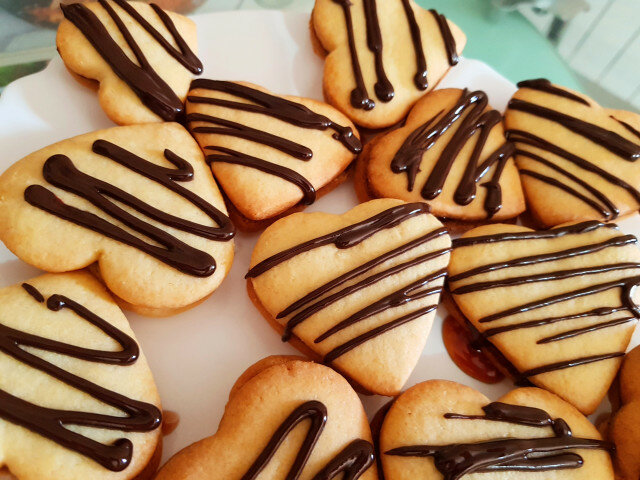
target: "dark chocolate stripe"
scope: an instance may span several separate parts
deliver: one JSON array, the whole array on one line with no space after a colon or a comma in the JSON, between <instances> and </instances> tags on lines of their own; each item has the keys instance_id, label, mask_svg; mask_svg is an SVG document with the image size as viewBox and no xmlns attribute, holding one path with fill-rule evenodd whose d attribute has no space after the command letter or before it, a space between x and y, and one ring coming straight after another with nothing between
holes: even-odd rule
<instances>
[{"instance_id":1,"label":"dark chocolate stripe","mask_svg":"<svg viewBox=\"0 0 640 480\"><path fill-rule=\"evenodd\" d=\"M307 251L327 245L333 244L336 248L345 249L356 245L379 232L396 226L414 216L428 213L428 206L423 203L411 203L394 206L367 219L339 230L305 242L278 253L266 259L251 267L245 278L255 278L281 263Z\"/></svg>"},{"instance_id":2,"label":"dark chocolate stripe","mask_svg":"<svg viewBox=\"0 0 640 480\"><path fill-rule=\"evenodd\" d=\"M603 322L588 326L567 331L551 336L546 337L537 341L538 344L544 344L559 341L600 330L628 323L633 321L637 321L637 319L633 317L627 317L623 318L605 322Z\"/></svg>"},{"instance_id":3,"label":"dark chocolate stripe","mask_svg":"<svg viewBox=\"0 0 640 480\"><path fill-rule=\"evenodd\" d=\"M640 145L634 143L614 132L572 116L529 102L514 98L509 102L508 109L519 111L554 122L583 137L601 146L626 161L635 162L640 156Z\"/></svg>"},{"instance_id":4,"label":"dark chocolate stripe","mask_svg":"<svg viewBox=\"0 0 640 480\"><path fill-rule=\"evenodd\" d=\"M568 235L587 233L603 227L610 228L617 228L617 225L605 224L598 221L592 220L561 227L556 227L548 230L536 231L529 230L520 232L510 232L480 236L464 237L453 240L453 247L458 248L483 244L495 243L511 241L534 240L557 238Z\"/></svg>"},{"instance_id":5,"label":"dark chocolate stripe","mask_svg":"<svg viewBox=\"0 0 640 480\"><path fill-rule=\"evenodd\" d=\"M75 3L61 6L64 16L76 26L93 46L118 77L122 79L149 109L166 121L177 120L184 112L184 106L176 94L152 67L121 18L106 0L99 0L100 5L108 13L136 57L138 64L132 61L114 39L96 15L84 5ZM125 11L129 16L151 35L162 48L191 72L198 74L202 72L202 64L191 50L176 28L169 16L155 5L152 7L173 38L179 50L175 48L130 5L124 0L114 0L115 4Z\"/></svg>"},{"instance_id":6,"label":"dark chocolate stripe","mask_svg":"<svg viewBox=\"0 0 640 480\"><path fill-rule=\"evenodd\" d=\"M297 425L306 420L311 420L309 430L287 475L285 480L295 480L299 479L322 433L328 418L327 406L318 401L312 400L305 403L296 408L278 428L256 460L240 480L252 480L256 479L275 454L288 435ZM348 444L344 449L331 459L327 465L315 476L313 480L330 480L344 472L344 479L356 480L374 463L373 447L370 442L361 439L357 439Z\"/></svg>"},{"instance_id":7,"label":"dark chocolate stripe","mask_svg":"<svg viewBox=\"0 0 640 480\"><path fill-rule=\"evenodd\" d=\"M27 283L22 283L22 288L34 299L39 303L43 303L45 300L44 296L34 287L31 285Z\"/></svg>"},{"instance_id":8,"label":"dark chocolate stripe","mask_svg":"<svg viewBox=\"0 0 640 480\"><path fill-rule=\"evenodd\" d=\"M516 147L507 141L479 164L480 156L493 128L502 122L502 115L496 110L485 111L488 105L487 95L481 91L468 92L465 88L456 104L440 118L441 112L413 131L405 140L393 157L389 168L395 173L406 173L409 192L413 190L424 154L447 132L457 124L457 129L440 155L421 190L422 197L428 200L432 200L440 195L453 165L460 153L471 139L477 138L475 145L464 172L454 194L454 201L460 205L467 205L475 199L477 185L493 165L497 165L491 180L483 185L488 191L484 206L487 216L491 217L501 209L502 197L499 181L507 160L513 156Z\"/></svg>"},{"instance_id":9,"label":"dark chocolate stripe","mask_svg":"<svg viewBox=\"0 0 640 480\"><path fill-rule=\"evenodd\" d=\"M323 131L329 129L334 131L333 138L341 142L350 152L359 153L362 149L361 143L350 127L340 125L323 115L314 112L302 104L243 85L233 82L204 79L195 79L191 85L191 89L202 89L226 93L247 100L252 103L239 102L230 100L190 95L187 100L192 103L203 103L270 116L300 128L319 130Z\"/></svg>"},{"instance_id":10,"label":"dark chocolate stripe","mask_svg":"<svg viewBox=\"0 0 640 480\"><path fill-rule=\"evenodd\" d=\"M220 152L216 153L207 154L206 159L209 164L218 163L225 163L241 165L258 170L283 179L297 186L302 191L303 195L302 203L308 205L314 203L316 198L316 191L313 185L303 176L294 170L256 157L223 147L208 146L204 149Z\"/></svg>"},{"instance_id":11,"label":"dark chocolate stripe","mask_svg":"<svg viewBox=\"0 0 640 480\"><path fill-rule=\"evenodd\" d=\"M441 236L447 234L447 231L443 226L421 237L419 237L409 242L379 256L345 273L321 286L309 293L286 308L277 315L277 319L283 318L322 296L334 288L364 273L369 271L387 261ZM446 253L451 250L447 248L447 252L442 253ZM439 253L440 251L432 253Z\"/></svg>"},{"instance_id":12,"label":"dark chocolate stripe","mask_svg":"<svg viewBox=\"0 0 640 480\"><path fill-rule=\"evenodd\" d=\"M496 327L485 330L481 335L486 338L502 333L524 328L534 328L539 326L548 325L559 322L583 318L591 316L604 316L621 311L629 310L625 307L616 307L612 308L606 307L599 307L594 309L574 314L552 317L544 317L540 319L531 321L506 325L500 327Z\"/></svg>"},{"instance_id":13,"label":"dark chocolate stripe","mask_svg":"<svg viewBox=\"0 0 640 480\"><path fill-rule=\"evenodd\" d=\"M139 347L132 338L80 304L63 295L51 295L45 304L48 309L55 312L65 308L71 310L79 317L96 327L120 345L121 349L116 351L95 350L57 341L20 331L0 324L0 351L29 366L41 371L94 398L121 411L125 416L119 416L49 408L38 406L0 390L0 417L12 423L19 425L51 440L63 447L74 451L93 460L111 471L121 471L129 467L133 454L133 443L124 437L109 445L100 443L66 428L71 425L128 432L149 432L161 425L161 412L153 405L128 398L66 371L24 349L25 346L91 362L122 366L130 365L136 362L139 356ZM36 301L41 302L42 294L34 287L29 285L30 293Z\"/></svg>"},{"instance_id":14,"label":"dark chocolate stripe","mask_svg":"<svg viewBox=\"0 0 640 480\"><path fill-rule=\"evenodd\" d=\"M528 370L520 374L520 379L528 379L535 376L555 371L579 366L625 356L625 352L614 352L606 354L589 356L585 357L558 362L551 364L545 365Z\"/></svg>"},{"instance_id":15,"label":"dark chocolate stripe","mask_svg":"<svg viewBox=\"0 0 640 480\"><path fill-rule=\"evenodd\" d=\"M335 348L326 354L323 359L324 364L329 364L339 357L358 346L376 337L393 329L417 319L437 309L437 305L430 305L391 321L362 334Z\"/></svg>"},{"instance_id":16,"label":"dark chocolate stripe","mask_svg":"<svg viewBox=\"0 0 640 480\"><path fill-rule=\"evenodd\" d=\"M422 40L420 28L416 19L415 14L409 0L402 0L402 3L408 23L412 39L416 60L417 71L414 77L414 85L420 90L426 90L428 87L428 73L425 55Z\"/></svg>"},{"instance_id":17,"label":"dark chocolate stripe","mask_svg":"<svg viewBox=\"0 0 640 480\"><path fill-rule=\"evenodd\" d=\"M351 0L333 0L333 2L339 4L342 8L344 14L351 60L352 70L356 84L350 95L350 102L353 108L367 110L371 110L375 107L375 103L369 96L364 80L356 47L353 20L351 10L352 4Z\"/></svg>"},{"instance_id":18,"label":"dark chocolate stripe","mask_svg":"<svg viewBox=\"0 0 640 480\"><path fill-rule=\"evenodd\" d=\"M418 445L404 446L389 450L384 454L405 457L432 457L437 470L444 476L444 480L457 480L469 474L477 472L510 471L524 471L539 472L551 470L574 469L579 468L584 464L581 456L573 452L563 453L568 450L579 449L596 449L607 450L611 448L610 444L599 440L574 437L568 424L562 418L552 419L547 412L539 409L496 402L484 406L485 415L468 415L449 413L444 415L445 419L497 421L540 428L552 427L554 437L526 438L504 438L473 443L453 444L440 446Z\"/></svg>"},{"instance_id":19,"label":"dark chocolate stripe","mask_svg":"<svg viewBox=\"0 0 640 480\"><path fill-rule=\"evenodd\" d=\"M628 123L617 118L613 116L609 117L615 120L624 127L624 128L635 136L639 139L640 139L640 131L635 128Z\"/></svg>"},{"instance_id":20,"label":"dark chocolate stripe","mask_svg":"<svg viewBox=\"0 0 640 480\"><path fill-rule=\"evenodd\" d=\"M599 265L590 267L585 267L548 272L532 275L527 275L499 280L483 282L479 282L452 289L451 293L458 295L497 288L502 288L521 285L531 283L550 281L554 281L586 275L591 275L620 270L635 269L640 269L640 264L636 263L620 263L616 264ZM528 262L524 265L532 263L534 264L546 261L553 261L557 258L553 258L546 260ZM517 266L521 264L517 263L507 267ZM593 253L590 251L584 253Z\"/></svg>"},{"instance_id":21,"label":"dark chocolate stripe","mask_svg":"<svg viewBox=\"0 0 640 480\"><path fill-rule=\"evenodd\" d=\"M187 161L168 150L164 151L165 158L174 165L175 169L160 166L146 160L108 141L98 140L93 143L93 151L166 188L185 199L209 217L218 226L205 226L167 213L154 207L113 185L79 171L68 157L61 155L53 155L43 165L43 176L48 183L78 196L90 202L109 216L121 222L155 243L149 243L105 219L87 211L65 204L43 185L31 185L25 189L24 198L30 204L51 214L135 248L186 274L203 277L212 275L216 267L215 260L210 255L183 242L166 231L133 215L114 202L119 202L160 223L203 238L220 241L230 241L234 235L234 228L227 216L201 197L177 183L193 180L193 168Z\"/></svg>"},{"instance_id":22,"label":"dark chocolate stripe","mask_svg":"<svg viewBox=\"0 0 640 480\"><path fill-rule=\"evenodd\" d=\"M384 102L388 102L392 100L395 94L393 87L387 77L384 68L382 52L383 48L383 42L378 19L376 0L362 0L364 10L366 25L367 44L369 49L374 55L374 63L377 80L374 86L374 90L378 99Z\"/></svg>"},{"instance_id":23,"label":"dark chocolate stripe","mask_svg":"<svg viewBox=\"0 0 640 480\"><path fill-rule=\"evenodd\" d=\"M579 246L555 252L522 257L502 262L498 262L481 266L449 277L449 282L455 282L484 273L496 271L502 269L536 264L546 262L554 261L597 252L607 248L624 246L637 243L637 239L632 235L626 235L615 237L598 243ZM459 291L453 293L466 293L487 288L489 283L480 284L471 284L460 287ZM543 275L554 275L551 271ZM476 285L480 285L480 288L475 288Z\"/></svg>"},{"instance_id":24,"label":"dark chocolate stripe","mask_svg":"<svg viewBox=\"0 0 640 480\"><path fill-rule=\"evenodd\" d=\"M450 66L456 66L459 60L456 43L449 26L446 17L435 10L431 9L429 11L433 16L437 23L440 30L448 60Z\"/></svg>"},{"instance_id":25,"label":"dark chocolate stripe","mask_svg":"<svg viewBox=\"0 0 640 480\"><path fill-rule=\"evenodd\" d=\"M540 91L571 100L590 107L591 105L587 100L564 89L553 85L549 80L542 78L536 79L522 81L517 84L518 88L525 88Z\"/></svg>"},{"instance_id":26,"label":"dark chocolate stripe","mask_svg":"<svg viewBox=\"0 0 640 480\"><path fill-rule=\"evenodd\" d=\"M192 113L187 115L187 122L204 122L220 126L215 127L211 126L200 126L191 128L192 133L214 134L230 136L240 138L262 144L271 147L300 160L308 161L312 158L313 154L311 150L305 146L275 135L225 119L199 113ZM208 148L215 148L214 145Z\"/></svg>"}]
</instances>

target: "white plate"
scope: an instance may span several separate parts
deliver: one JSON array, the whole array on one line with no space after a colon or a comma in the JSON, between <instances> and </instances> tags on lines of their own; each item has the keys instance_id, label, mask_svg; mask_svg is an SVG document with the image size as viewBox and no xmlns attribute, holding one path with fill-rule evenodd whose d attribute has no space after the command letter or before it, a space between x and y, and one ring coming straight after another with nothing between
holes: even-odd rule
<instances>
[{"instance_id":1,"label":"white plate","mask_svg":"<svg viewBox=\"0 0 640 480\"><path fill-rule=\"evenodd\" d=\"M164 459L195 441L214 433L223 412L229 390L239 375L251 364L266 356L276 354L298 354L296 350L282 342L253 306L246 293L244 277L257 235L239 234L236 238L236 256L230 275L210 299L188 312L165 319L144 318L134 314L127 314L150 363L165 408L179 412L181 419L178 429L164 440ZM205 66L205 78L253 81L279 93L322 99L322 61L313 52L309 37L308 14L242 11L193 16L198 28L201 58ZM6 88L0 100L0 171L31 152L62 139L113 125L100 109L95 93L72 79L57 57L43 72L22 79ZM465 375L452 362L446 352L441 337L443 312L439 312L423 354L406 387L431 378L444 378L469 384L494 399L512 387L508 380L496 385L483 384ZM464 87L486 90L494 108L504 109L515 89L514 85L483 63L465 58L441 83L442 87ZM10 285L37 275L38 271L21 263L5 247L0 245L0 286ZM358 203L349 181L308 209L342 213ZM370 417L386 401L386 397L362 397ZM640 233L640 216L624 221L623 229L630 233Z\"/></svg>"}]
</instances>

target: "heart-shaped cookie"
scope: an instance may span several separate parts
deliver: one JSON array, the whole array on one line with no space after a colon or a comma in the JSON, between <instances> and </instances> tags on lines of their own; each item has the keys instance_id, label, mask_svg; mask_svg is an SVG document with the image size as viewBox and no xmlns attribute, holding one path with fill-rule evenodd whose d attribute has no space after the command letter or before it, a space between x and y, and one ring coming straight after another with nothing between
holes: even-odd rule
<instances>
[{"instance_id":1,"label":"heart-shaped cookie","mask_svg":"<svg viewBox=\"0 0 640 480\"><path fill-rule=\"evenodd\" d=\"M313 203L316 198L346 178L345 170L362 148L352 123L341 113L329 105L310 99L275 95L253 84L199 79L192 83L186 107L189 128L202 148L217 180L233 207L231 211L236 226L256 229L267 226L265 221L274 219L290 211L293 207Z\"/></svg>"},{"instance_id":2,"label":"heart-shaped cookie","mask_svg":"<svg viewBox=\"0 0 640 480\"><path fill-rule=\"evenodd\" d=\"M478 333L482 344L516 380L535 384L557 394L585 413L592 413L605 395L617 372L640 314L636 305L640 297L636 287L640 282L640 253L635 236L622 234L615 225L591 221L557 227L544 231L535 231L515 225L493 225L476 228L455 241L449 268L448 289L470 328Z\"/></svg>"},{"instance_id":3,"label":"heart-shaped cookie","mask_svg":"<svg viewBox=\"0 0 640 480\"><path fill-rule=\"evenodd\" d=\"M125 480L150 478L160 460L161 424L160 402L151 373L127 320L100 283L88 273L76 272L63 274L47 274L22 284L0 289L0 434L0 469L5 466L19 480Z\"/></svg>"},{"instance_id":4,"label":"heart-shaped cookie","mask_svg":"<svg viewBox=\"0 0 640 480\"><path fill-rule=\"evenodd\" d=\"M451 67L458 63L458 56L462 51L467 39L458 27L434 10L424 10L412 0L316 0L312 15L312 33L320 48L326 53L323 87L326 99L359 125L370 128L380 128L393 125L401 120L417 100L426 92L434 88Z\"/></svg>"},{"instance_id":5,"label":"heart-shaped cookie","mask_svg":"<svg viewBox=\"0 0 640 480\"><path fill-rule=\"evenodd\" d=\"M203 66L194 53L197 45L196 26L190 19L172 12L165 12L156 5L137 1L117 0L99 0L94 2L65 4L60 5L65 18L59 25L56 42L57 48L67 68L81 79L87 79L99 82L99 100L104 111L114 122L123 125L165 121L176 121L184 115L183 103L193 74L200 74Z\"/></svg>"},{"instance_id":6,"label":"heart-shaped cookie","mask_svg":"<svg viewBox=\"0 0 640 480\"><path fill-rule=\"evenodd\" d=\"M184 128L174 123L166 123L112 128L87 134L57 143L31 154L10 167L0 178L0 238L19 258L41 269L53 272L76 270L96 263L98 272L109 289L131 308L146 314L164 315L189 307L205 298L217 288L230 268L233 256L233 228L226 214L224 202L197 144Z\"/></svg>"},{"instance_id":7,"label":"heart-shaped cookie","mask_svg":"<svg viewBox=\"0 0 640 480\"><path fill-rule=\"evenodd\" d=\"M406 204L398 200L382 199L364 203L341 215L318 213L297 213L276 222L261 235L252 254L251 267L247 276L250 295L270 323L288 339L296 340L295 345L314 358L333 366L366 391L384 395L395 395L400 391L421 355L434 318L449 258L450 238L438 220L429 213L425 203Z\"/></svg>"},{"instance_id":8,"label":"heart-shaped cookie","mask_svg":"<svg viewBox=\"0 0 640 480\"><path fill-rule=\"evenodd\" d=\"M525 205L518 172L512 157L515 147L505 139L501 113L489 107L487 95L483 92L454 89L443 89L429 92L412 108L404 126L376 138L370 143L358 161L357 189L369 198L397 198L407 201L426 201L436 217L469 222L489 219L496 221L515 217L524 211Z\"/></svg>"},{"instance_id":9,"label":"heart-shaped cookie","mask_svg":"<svg viewBox=\"0 0 640 480\"><path fill-rule=\"evenodd\" d=\"M626 356L620 371L620 398L622 405L609 422L607 435L614 443L616 448L614 457L616 473L620 480L635 480L640 478L640 431L638 427L640 423L640 378L637 374L640 370L640 347L636 347Z\"/></svg>"},{"instance_id":10,"label":"heart-shaped cookie","mask_svg":"<svg viewBox=\"0 0 640 480\"><path fill-rule=\"evenodd\" d=\"M453 382L433 380L416 385L397 398L385 416L379 439L380 460L386 480L457 480L462 478L490 480L613 480L614 476L609 454L610 444L603 442L596 428L575 408L555 395L537 388L521 388L510 392L496 402L492 402L476 390Z\"/></svg>"},{"instance_id":11,"label":"heart-shaped cookie","mask_svg":"<svg viewBox=\"0 0 640 480\"><path fill-rule=\"evenodd\" d=\"M351 480L378 480L370 429L360 399L347 382L330 368L291 357L269 357L249 368L236 383L232 391L222 419L215 435L197 442L175 455L159 472L155 480L236 480L271 479L330 480L340 478Z\"/></svg>"},{"instance_id":12,"label":"heart-shaped cookie","mask_svg":"<svg viewBox=\"0 0 640 480\"><path fill-rule=\"evenodd\" d=\"M618 216L637 211L640 203L640 116L634 113L603 108L587 97L542 79L521 82L505 113L505 126L510 140L517 144L516 162L520 172L528 206L534 218L543 226L548 227L568 222L592 219L613 220Z\"/></svg>"}]
</instances>

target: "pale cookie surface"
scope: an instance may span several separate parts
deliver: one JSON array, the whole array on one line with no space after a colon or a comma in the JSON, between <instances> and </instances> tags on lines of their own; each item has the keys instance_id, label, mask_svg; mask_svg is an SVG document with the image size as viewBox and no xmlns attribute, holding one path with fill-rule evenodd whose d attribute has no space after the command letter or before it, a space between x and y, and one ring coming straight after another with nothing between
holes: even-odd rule
<instances>
[{"instance_id":1,"label":"pale cookie surface","mask_svg":"<svg viewBox=\"0 0 640 480\"><path fill-rule=\"evenodd\" d=\"M152 461L161 438L160 402L151 372L125 317L101 284L87 272L48 274L0 290L0 417L0 467L7 467L18 480L127 480L137 478Z\"/></svg>"},{"instance_id":2,"label":"pale cookie surface","mask_svg":"<svg viewBox=\"0 0 640 480\"><path fill-rule=\"evenodd\" d=\"M586 96L552 84L543 79L521 82L505 113L505 126L509 139L517 145L516 161L521 177L528 206L535 220L542 226L548 227L568 222L592 219L612 220L619 216L637 211L640 203L640 117L633 113L602 108Z\"/></svg>"},{"instance_id":3,"label":"pale cookie surface","mask_svg":"<svg viewBox=\"0 0 640 480\"><path fill-rule=\"evenodd\" d=\"M434 318L449 258L450 238L440 222L428 212L425 203L406 204L398 200L382 199L362 204L342 215L319 213L298 213L278 221L268 228L259 239L253 253L248 277L256 302L271 323L275 323L288 339L292 336L302 341L315 357L333 366L368 392L389 395L397 394L411 373L422 352Z\"/></svg>"},{"instance_id":4,"label":"pale cookie surface","mask_svg":"<svg viewBox=\"0 0 640 480\"><path fill-rule=\"evenodd\" d=\"M622 406L609 423L608 437L615 443L616 451L614 456L616 473L621 480L635 480L640 478L640 424L640 375L640 347L636 347L626 357L620 372L620 385Z\"/></svg>"},{"instance_id":5,"label":"pale cookie surface","mask_svg":"<svg viewBox=\"0 0 640 480\"><path fill-rule=\"evenodd\" d=\"M524 211L525 203L518 173L513 158L514 146L505 139L501 113L489 107L486 92L455 89L434 90L423 97L412 109L403 127L376 138L367 148L367 154L360 158L366 170L363 180L370 198L397 198L407 201L427 201L434 216L450 219L473 221L489 219L496 221L515 217Z\"/></svg>"},{"instance_id":6,"label":"pale cookie surface","mask_svg":"<svg viewBox=\"0 0 640 480\"><path fill-rule=\"evenodd\" d=\"M312 33L327 53L323 82L323 88L327 101L342 111L356 123L367 128L382 128L399 122L422 95L435 87L450 68L458 63L458 57L466 42L466 37L458 27L436 12L424 10L412 0L316 0L312 16Z\"/></svg>"},{"instance_id":7,"label":"pale cookie surface","mask_svg":"<svg viewBox=\"0 0 640 480\"><path fill-rule=\"evenodd\" d=\"M217 431L214 435L190 446L177 454L161 469L155 480L239 480L295 478L301 480L329 480L336 478L378 480L373 454L371 434L366 416L359 398L344 378L329 368L319 364L282 357L270 357L253 366L243 375L234 388Z\"/></svg>"},{"instance_id":8,"label":"pale cookie surface","mask_svg":"<svg viewBox=\"0 0 640 480\"><path fill-rule=\"evenodd\" d=\"M557 394L585 413L592 413L601 401L615 377L640 315L636 306L640 298L640 293L635 287L640 281L640 254L635 236L622 234L614 225L588 221L558 227L545 231L535 231L515 225L493 225L476 228L455 241L449 269L448 286L454 300L472 328L478 331L490 354L494 348L504 357L500 363L518 382L530 382Z\"/></svg>"},{"instance_id":9,"label":"pale cookie surface","mask_svg":"<svg viewBox=\"0 0 640 480\"><path fill-rule=\"evenodd\" d=\"M97 263L100 276L110 290L134 309L147 314L163 314L193 305L215 290L229 270L233 256L233 228L226 214L224 203L198 146L185 129L174 123L112 128L83 135L49 146L26 157L9 168L0 178L0 238L19 258L41 269L54 272L75 270Z\"/></svg>"},{"instance_id":10,"label":"pale cookie surface","mask_svg":"<svg viewBox=\"0 0 640 480\"><path fill-rule=\"evenodd\" d=\"M119 0L101 0L82 4L71 4L62 6L65 19L58 28L56 44L64 63L71 72L81 77L99 82L99 101L106 114L115 122L122 125L179 120L184 113L183 105L192 76L202 72L202 65L195 53L197 45L196 26L190 19L142 2Z\"/></svg>"},{"instance_id":11,"label":"pale cookie surface","mask_svg":"<svg viewBox=\"0 0 640 480\"><path fill-rule=\"evenodd\" d=\"M189 128L203 149L214 174L231 203L249 220L263 220L277 215L300 203L309 204L315 202L316 192L331 182L346 169L361 149L360 141L354 133L355 127L345 116L331 106L314 100L296 97L273 95L265 89L252 84L200 79L193 82L187 101L187 119Z\"/></svg>"},{"instance_id":12,"label":"pale cookie surface","mask_svg":"<svg viewBox=\"0 0 640 480\"><path fill-rule=\"evenodd\" d=\"M456 383L440 380L432 380L416 385L401 395L387 413L381 430L379 446L385 480L408 480L412 479L437 480L536 480L613 480L614 476L608 451L609 445L602 440L596 428L576 409L553 394L537 388L523 388L511 391L493 403L478 391Z\"/></svg>"}]
</instances>

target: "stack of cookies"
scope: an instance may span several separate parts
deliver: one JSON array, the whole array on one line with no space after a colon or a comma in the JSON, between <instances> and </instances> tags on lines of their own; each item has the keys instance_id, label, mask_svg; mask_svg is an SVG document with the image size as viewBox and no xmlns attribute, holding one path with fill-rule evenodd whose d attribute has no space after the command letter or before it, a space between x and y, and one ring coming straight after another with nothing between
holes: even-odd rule
<instances>
[{"instance_id":1,"label":"stack of cookies","mask_svg":"<svg viewBox=\"0 0 640 480\"><path fill-rule=\"evenodd\" d=\"M467 39L459 27L434 10L425 10L411 0L316 0L310 21L313 46L325 59L322 101L281 94L247 82L203 78L193 21L145 2L101 0L65 5L57 37L58 50L71 76L95 89L104 112L117 126L61 141L18 160L0 178L0 240L21 260L49 273L0 290L0 465L20 480L381 479L533 479L639 479L637 353L624 357L640 315L640 253L634 236L621 233L612 221L640 209L640 118L633 113L605 109L586 96L542 79L521 81L504 114L491 106L485 91L437 87L458 63ZM261 358L235 382L217 432L178 453L158 471L162 450L162 406L149 366L121 308L150 316L170 316L205 301L223 282L233 263L235 236L261 231L246 270L247 293L268 324L304 355ZM404 390L422 353L439 306L446 308L455 327L457 345L446 343L452 355L463 351L510 378L517 387L494 402L469 386L432 378ZM339 215L301 211L350 177L361 204ZM587 419L617 383L621 393L614 414L599 430ZM370 424L357 393L393 397Z\"/></svg>"}]
</instances>

